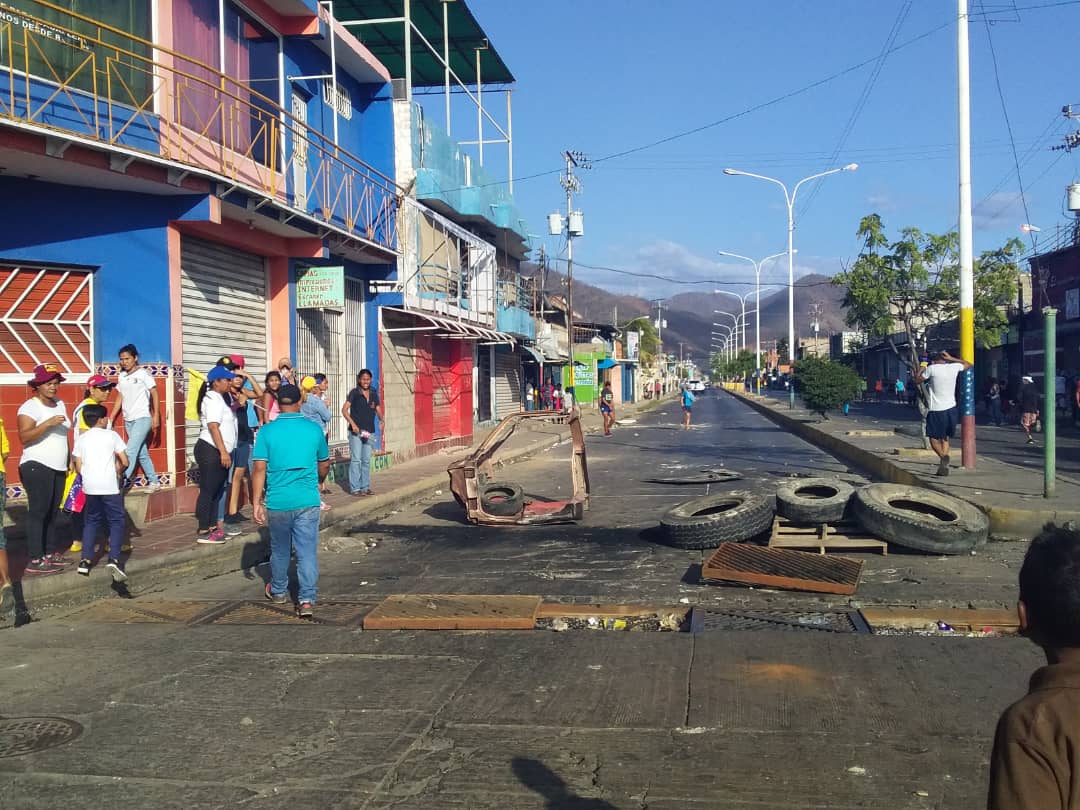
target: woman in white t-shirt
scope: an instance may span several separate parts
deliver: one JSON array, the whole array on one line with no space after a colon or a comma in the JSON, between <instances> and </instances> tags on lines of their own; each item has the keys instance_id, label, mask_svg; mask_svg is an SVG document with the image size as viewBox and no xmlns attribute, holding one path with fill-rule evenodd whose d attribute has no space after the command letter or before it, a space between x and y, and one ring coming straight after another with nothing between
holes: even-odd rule
<instances>
[{"instance_id":1,"label":"woman in white t-shirt","mask_svg":"<svg viewBox=\"0 0 1080 810\"><path fill-rule=\"evenodd\" d=\"M218 521L219 503L224 494L228 471L232 463L231 454L237 443L237 426L235 413L225 398L235 373L222 366L215 366L208 374L197 401L202 428L194 449L194 456L199 472L199 491L195 512L198 522L196 542L203 544L221 544L225 542L223 527Z\"/></svg>"},{"instance_id":2,"label":"woman in white t-shirt","mask_svg":"<svg viewBox=\"0 0 1080 810\"><path fill-rule=\"evenodd\" d=\"M127 439L128 466L125 472L125 488L130 486L137 466L141 466L147 482L147 492L154 493L160 489L160 483L149 454L149 444L160 423L161 408L155 382L147 369L139 365L138 351L133 344L127 344L119 350L118 355L121 371L118 376L117 396L112 406L109 417L111 423L116 424L117 411L122 411Z\"/></svg>"},{"instance_id":3,"label":"woman in white t-shirt","mask_svg":"<svg viewBox=\"0 0 1080 810\"><path fill-rule=\"evenodd\" d=\"M64 403L57 398L58 387L64 380L57 367L50 364L36 366L33 379L27 381L35 394L21 406L17 413L18 436L23 446L19 469L21 482L27 494L28 503L26 529L29 562L25 569L27 574L54 573L65 565L62 553L56 550L55 521L63 494L69 459L68 432L71 426Z\"/></svg>"}]
</instances>

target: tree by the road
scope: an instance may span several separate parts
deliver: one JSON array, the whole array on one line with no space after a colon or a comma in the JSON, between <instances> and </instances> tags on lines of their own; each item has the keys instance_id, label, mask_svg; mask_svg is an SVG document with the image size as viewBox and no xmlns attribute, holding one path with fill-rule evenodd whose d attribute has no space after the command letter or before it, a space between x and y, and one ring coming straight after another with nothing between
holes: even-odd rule
<instances>
[{"instance_id":1,"label":"tree by the road","mask_svg":"<svg viewBox=\"0 0 1080 810\"><path fill-rule=\"evenodd\" d=\"M754 372L756 367L754 353L746 350L738 352L737 357L732 360L726 360L720 353L714 353L711 357L711 369L714 377L734 377L742 379Z\"/></svg>"},{"instance_id":2,"label":"tree by the road","mask_svg":"<svg viewBox=\"0 0 1080 810\"><path fill-rule=\"evenodd\" d=\"M845 302L847 324L861 329L871 338L883 338L914 376L919 368L919 355L927 351L932 329L959 317L959 241L956 231L940 234L924 233L913 226L903 229L898 240L890 243L879 214L870 214L861 220L856 234L863 240L863 247L855 263L833 278L833 283L847 288ZM999 248L983 252L974 262L974 316L976 340L983 345L995 346L1008 322L1004 308L1015 300L1019 270L1016 262L1024 247L1019 239L1011 239ZM919 390L920 410L925 411L924 393ZM898 346L897 335L903 337Z\"/></svg>"},{"instance_id":3,"label":"tree by the road","mask_svg":"<svg viewBox=\"0 0 1080 810\"><path fill-rule=\"evenodd\" d=\"M818 357L809 357L797 362L795 366L795 380L799 394L807 408L827 418L827 411L833 410L854 399L859 395L862 381L856 372L848 366Z\"/></svg>"}]
</instances>

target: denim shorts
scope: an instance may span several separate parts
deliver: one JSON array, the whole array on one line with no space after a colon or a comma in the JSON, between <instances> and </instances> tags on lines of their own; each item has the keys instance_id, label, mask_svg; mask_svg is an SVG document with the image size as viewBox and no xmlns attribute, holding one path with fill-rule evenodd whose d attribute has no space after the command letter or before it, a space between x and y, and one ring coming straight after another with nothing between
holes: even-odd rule
<instances>
[{"instance_id":1,"label":"denim shorts","mask_svg":"<svg viewBox=\"0 0 1080 810\"><path fill-rule=\"evenodd\" d=\"M252 443L243 442L239 442L231 453L234 468L248 469L250 465L250 458L252 453L253 447Z\"/></svg>"}]
</instances>

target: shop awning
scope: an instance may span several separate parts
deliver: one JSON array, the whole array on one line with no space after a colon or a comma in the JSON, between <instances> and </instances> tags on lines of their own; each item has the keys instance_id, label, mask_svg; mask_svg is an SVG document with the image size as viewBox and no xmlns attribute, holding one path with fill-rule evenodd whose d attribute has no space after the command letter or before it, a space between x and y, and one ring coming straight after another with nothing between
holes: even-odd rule
<instances>
[{"instance_id":1,"label":"shop awning","mask_svg":"<svg viewBox=\"0 0 1080 810\"><path fill-rule=\"evenodd\" d=\"M436 337L477 340L485 343L514 345L515 339L511 334L490 329L466 322L394 307L382 307L383 311L402 315L406 315L421 319L431 325L425 327L387 328L383 326L381 331L390 333L404 331L432 331Z\"/></svg>"},{"instance_id":2,"label":"shop awning","mask_svg":"<svg viewBox=\"0 0 1080 810\"><path fill-rule=\"evenodd\" d=\"M598 361L597 365L597 369L601 370L613 368L617 363L617 361L613 359L609 358L605 358Z\"/></svg>"},{"instance_id":3,"label":"shop awning","mask_svg":"<svg viewBox=\"0 0 1080 810\"><path fill-rule=\"evenodd\" d=\"M545 362L544 356L535 348L522 344L520 347L523 351L531 357L533 362L540 364L544 364Z\"/></svg>"}]
</instances>

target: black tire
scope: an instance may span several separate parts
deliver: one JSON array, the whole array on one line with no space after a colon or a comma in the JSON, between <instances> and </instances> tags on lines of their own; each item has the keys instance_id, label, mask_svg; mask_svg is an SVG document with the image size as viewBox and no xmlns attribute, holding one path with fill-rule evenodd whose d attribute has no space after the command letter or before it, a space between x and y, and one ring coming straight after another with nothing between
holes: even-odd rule
<instances>
[{"instance_id":1,"label":"black tire","mask_svg":"<svg viewBox=\"0 0 1080 810\"><path fill-rule=\"evenodd\" d=\"M736 491L728 493L706 496L681 503L669 510L661 519L661 525L669 545L679 548L690 549L714 548L725 542L739 542L758 536L772 527L773 509L767 501L751 492Z\"/></svg>"},{"instance_id":2,"label":"black tire","mask_svg":"<svg viewBox=\"0 0 1080 810\"><path fill-rule=\"evenodd\" d=\"M821 478L807 478L785 481L778 486L776 492L776 510L781 516L798 523L836 523L846 516L850 500L855 491L853 486L839 479Z\"/></svg>"},{"instance_id":3,"label":"black tire","mask_svg":"<svg viewBox=\"0 0 1080 810\"><path fill-rule=\"evenodd\" d=\"M524 505L524 495L521 487L513 483L490 482L483 485L480 491L480 506L483 512L493 516L502 517L514 516L522 512Z\"/></svg>"},{"instance_id":4,"label":"black tire","mask_svg":"<svg viewBox=\"0 0 1080 810\"><path fill-rule=\"evenodd\" d=\"M989 531L989 518L972 504L932 490L909 486L890 484L871 484L857 491L853 503L853 513L864 529L888 542L914 549L944 555L965 554L986 542Z\"/></svg>"}]
</instances>

